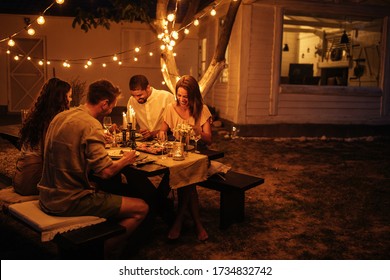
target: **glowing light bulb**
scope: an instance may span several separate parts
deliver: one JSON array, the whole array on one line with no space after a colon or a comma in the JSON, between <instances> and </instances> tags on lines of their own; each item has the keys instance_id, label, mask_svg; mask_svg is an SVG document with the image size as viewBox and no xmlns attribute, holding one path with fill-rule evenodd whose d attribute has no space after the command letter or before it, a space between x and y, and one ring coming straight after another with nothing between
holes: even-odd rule
<instances>
[{"instance_id":1,"label":"glowing light bulb","mask_svg":"<svg viewBox=\"0 0 390 280\"><path fill-rule=\"evenodd\" d=\"M33 28L29 28L27 31L27 33L31 36L33 36L35 34L35 30Z\"/></svg>"},{"instance_id":2,"label":"glowing light bulb","mask_svg":"<svg viewBox=\"0 0 390 280\"><path fill-rule=\"evenodd\" d=\"M133 60L136 62L138 61L138 58L136 57L135 56Z\"/></svg>"},{"instance_id":3,"label":"glowing light bulb","mask_svg":"<svg viewBox=\"0 0 390 280\"><path fill-rule=\"evenodd\" d=\"M140 50L139 46L138 48L137 46L135 49L135 52L139 52Z\"/></svg>"},{"instance_id":4,"label":"glowing light bulb","mask_svg":"<svg viewBox=\"0 0 390 280\"><path fill-rule=\"evenodd\" d=\"M44 62L41 60L37 63L42 66L43 64L44 66Z\"/></svg>"},{"instance_id":5,"label":"glowing light bulb","mask_svg":"<svg viewBox=\"0 0 390 280\"><path fill-rule=\"evenodd\" d=\"M165 81L162 81L162 85L165 85Z\"/></svg>"},{"instance_id":6,"label":"glowing light bulb","mask_svg":"<svg viewBox=\"0 0 390 280\"><path fill-rule=\"evenodd\" d=\"M47 61L46 64L49 65L52 63L49 61Z\"/></svg>"},{"instance_id":7,"label":"glowing light bulb","mask_svg":"<svg viewBox=\"0 0 390 280\"><path fill-rule=\"evenodd\" d=\"M9 54L11 53L10 50L7 50L6 53Z\"/></svg>"},{"instance_id":8,"label":"glowing light bulb","mask_svg":"<svg viewBox=\"0 0 390 280\"><path fill-rule=\"evenodd\" d=\"M216 15L216 11L214 7L210 12L210 13L211 16L215 16Z\"/></svg>"},{"instance_id":9,"label":"glowing light bulb","mask_svg":"<svg viewBox=\"0 0 390 280\"><path fill-rule=\"evenodd\" d=\"M88 65L84 65L84 68L87 69L88 67Z\"/></svg>"},{"instance_id":10,"label":"glowing light bulb","mask_svg":"<svg viewBox=\"0 0 390 280\"><path fill-rule=\"evenodd\" d=\"M197 18L194 22L194 25L197 26L199 25L199 20Z\"/></svg>"},{"instance_id":11,"label":"glowing light bulb","mask_svg":"<svg viewBox=\"0 0 390 280\"><path fill-rule=\"evenodd\" d=\"M161 45L160 48L161 50L165 50L166 46L165 48L165 45Z\"/></svg>"},{"instance_id":12,"label":"glowing light bulb","mask_svg":"<svg viewBox=\"0 0 390 280\"><path fill-rule=\"evenodd\" d=\"M179 36L177 31L173 31L171 34L174 39L176 40L180 37Z\"/></svg>"},{"instance_id":13,"label":"glowing light bulb","mask_svg":"<svg viewBox=\"0 0 390 280\"><path fill-rule=\"evenodd\" d=\"M173 50L173 46L169 45L167 46L168 50L172 51Z\"/></svg>"},{"instance_id":14,"label":"glowing light bulb","mask_svg":"<svg viewBox=\"0 0 390 280\"><path fill-rule=\"evenodd\" d=\"M177 55L177 53L173 53L173 56L176 57Z\"/></svg>"},{"instance_id":15,"label":"glowing light bulb","mask_svg":"<svg viewBox=\"0 0 390 280\"><path fill-rule=\"evenodd\" d=\"M63 67L67 67L67 62L63 62Z\"/></svg>"},{"instance_id":16,"label":"glowing light bulb","mask_svg":"<svg viewBox=\"0 0 390 280\"><path fill-rule=\"evenodd\" d=\"M106 63L103 63L102 66L104 68L107 66Z\"/></svg>"},{"instance_id":17,"label":"glowing light bulb","mask_svg":"<svg viewBox=\"0 0 390 280\"><path fill-rule=\"evenodd\" d=\"M43 25L45 22L45 18L43 16L39 16L37 20L37 22L39 25Z\"/></svg>"},{"instance_id":18,"label":"glowing light bulb","mask_svg":"<svg viewBox=\"0 0 390 280\"><path fill-rule=\"evenodd\" d=\"M11 47L15 46L15 41L11 38L10 40L9 38L8 45L9 46Z\"/></svg>"},{"instance_id":19,"label":"glowing light bulb","mask_svg":"<svg viewBox=\"0 0 390 280\"><path fill-rule=\"evenodd\" d=\"M190 30L189 32L189 29L186 28L184 31L185 34L189 34Z\"/></svg>"},{"instance_id":20,"label":"glowing light bulb","mask_svg":"<svg viewBox=\"0 0 390 280\"><path fill-rule=\"evenodd\" d=\"M118 65L122 65L122 61L120 61L119 60Z\"/></svg>"},{"instance_id":21,"label":"glowing light bulb","mask_svg":"<svg viewBox=\"0 0 390 280\"><path fill-rule=\"evenodd\" d=\"M168 14L167 19L169 22L173 22L175 19L175 15L171 13L172 14Z\"/></svg>"},{"instance_id":22,"label":"glowing light bulb","mask_svg":"<svg viewBox=\"0 0 390 280\"><path fill-rule=\"evenodd\" d=\"M91 66L92 65L92 61L90 60L88 60L87 63L88 66Z\"/></svg>"},{"instance_id":23,"label":"glowing light bulb","mask_svg":"<svg viewBox=\"0 0 390 280\"><path fill-rule=\"evenodd\" d=\"M149 52L149 56L153 56L153 52Z\"/></svg>"},{"instance_id":24,"label":"glowing light bulb","mask_svg":"<svg viewBox=\"0 0 390 280\"><path fill-rule=\"evenodd\" d=\"M113 60L115 61L119 60L118 59L117 55L114 55Z\"/></svg>"},{"instance_id":25,"label":"glowing light bulb","mask_svg":"<svg viewBox=\"0 0 390 280\"><path fill-rule=\"evenodd\" d=\"M56 0L56 3L60 5L64 3L64 0Z\"/></svg>"},{"instance_id":26,"label":"glowing light bulb","mask_svg":"<svg viewBox=\"0 0 390 280\"><path fill-rule=\"evenodd\" d=\"M173 47L174 45L175 47L176 42L173 40L172 39L169 43L169 45Z\"/></svg>"},{"instance_id":27,"label":"glowing light bulb","mask_svg":"<svg viewBox=\"0 0 390 280\"><path fill-rule=\"evenodd\" d=\"M29 57L28 55L27 60L29 60L30 62L31 58L30 55Z\"/></svg>"},{"instance_id":28,"label":"glowing light bulb","mask_svg":"<svg viewBox=\"0 0 390 280\"><path fill-rule=\"evenodd\" d=\"M15 61L18 61L19 60L19 56L17 55L15 55L14 58Z\"/></svg>"}]
</instances>

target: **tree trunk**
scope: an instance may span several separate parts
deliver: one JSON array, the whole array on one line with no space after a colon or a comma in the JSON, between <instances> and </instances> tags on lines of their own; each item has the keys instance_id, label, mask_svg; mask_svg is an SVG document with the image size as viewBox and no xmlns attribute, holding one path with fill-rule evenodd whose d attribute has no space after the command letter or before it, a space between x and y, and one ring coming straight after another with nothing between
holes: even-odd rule
<instances>
[{"instance_id":1,"label":"tree trunk","mask_svg":"<svg viewBox=\"0 0 390 280\"><path fill-rule=\"evenodd\" d=\"M208 93L224 68L225 66L225 52L230 39L231 32L238 9L242 1L240 0L230 2L229 7L214 54L213 58L204 75L199 82L201 92L203 97ZM161 51L161 56L160 63L164 80L168 88L174 93L177 80L180 76L173 53L173 52L165 48L166 49ZM168 0L157 0L156 21L151 25L157 34L160 34L164 32L164 21L167 14ZM182 26L186 26L194 18L199 1L197 0L191 2L183 21ZM178 42L182 40L181 37Z\"/></svg>"}]
</instances>

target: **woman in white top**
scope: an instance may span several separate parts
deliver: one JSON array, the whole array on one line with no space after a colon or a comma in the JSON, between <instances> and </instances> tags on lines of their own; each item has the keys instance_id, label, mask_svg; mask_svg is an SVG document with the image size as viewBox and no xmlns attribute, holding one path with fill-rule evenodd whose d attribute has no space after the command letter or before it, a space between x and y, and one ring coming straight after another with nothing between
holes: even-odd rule
<instances>
[{"instance_id":1,"label":"woman in white top","mask_svg":"<svg viewBox=\"0 0 390 280\"><path fill-rule=\"evenodd\" d=\"M208 145L212 143L211 118L211 114L207 106L203 103L203 99L197 82L193 76L185 75L176 83L176 102L169 104L166 109L163 122L160 131L165 132L169 130L174 130L178 124L188 124L192 126L195 133L201 135L201 140ZM178 202L179 207L175 221L168 234L168 239L175 240L179 238L184 218L185 210L189 210L194 221L199 241L204 241L208 239L208 235L201 222L199 212L199 204L198 195L195 184L178 189Z\"/></svg>"}]
</instances>

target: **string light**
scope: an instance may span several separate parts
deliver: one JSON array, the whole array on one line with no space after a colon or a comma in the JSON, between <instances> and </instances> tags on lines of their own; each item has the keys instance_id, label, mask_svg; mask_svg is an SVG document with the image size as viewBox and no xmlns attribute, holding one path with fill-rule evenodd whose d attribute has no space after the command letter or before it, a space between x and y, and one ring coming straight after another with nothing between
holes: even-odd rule
<instances>
[{"instance_id":1,"label":"string light","mask_svg":"<svg viewBox=\"0 0 390 280\"><path fill-rule=\"evenodd\" d=\"M43 16L39 16L37 20L37 22L39 25L43 25L45 22L45 18Z\"/></svg>"},{"instance_id":2,"label":"string light","mask_svg":"<svg viewBox=\"0 0 390 280\"><path fill-rule=\"evenodd\" d=\"M35 34L35 30L34 29L30 27L29 29L28 27L27 33L31 36L33 36Z\"/></svg>"},{"instance_id":3,"label":"string light","mask_svg":"<svg viewBox=\"0 0 390 280\"><path fill-rule=\"evenodd\" d=\"M8 45L9 46L11 47L15 46L15 41L11 38L10 40L9 38Z\"/></svg>"},{"instance_id":4,"label":"string light","mask_svg":"<svg viewBox=\"0 0 390 280\"><path fill-rule=\"evenodd\" d=\"M174 28L178 7L180 0L176 0L176 4L174 12L168 14L167 18L162 20L163 29L162 33L158 34L157 38L162 41L159 49L163 51L167 49L172 51L176 43L180 36L180 31L187 36L190 32L190 26L199 26L201 19L209 13L214 16L216 15L216 7L226 0L221 0L214 4L211 10L207 11L202 14L198 14L197 18L183 27L176 30ZM119 59L117 55L129 52L141 53L141 47L137 47L132 50L128 50L112 55L106 55L92 58L99 59L111 57L113 61L118 63L118 65L122 65L122 61L118 61ZM70 65L68 61L71 61L76 64L82 64L87 66L87 68L92 65L92 59L90 57L85 64L80 61L81 59L73 59L69 60L59 59L51 59L55 62L64 61L63 66L69 69ZM65 1L63 0L55 0L51 5L44 10L37 19L32 21L33 23L44 24L45 22L44 14L56 3L62 5ZM28 23L26 21L26 27L20 31L27 30L28 34L32 36L35 34L35 29L31 27L30 19ZM8 44L14 46L15 42L12 38L21 32L17 32L9 37ZM149 55L151 57L154 55L152 51L146 49L145 55ZM44 64L43 60L36 59L40 65ZM133 62L137 62L139 60L138 56L133 58ZM101 64L102 67L107 67L107 62ZM0 43L8 39L0 39ZM11 52L8 48L7 54L11 54ZM19 58L24 55L16 54ZM27 60L32 60L32 58L28 56ZM126 60L132 60L129 56ZM176 52L172 54L176 57ZM49 60L46 64L50 64ZM149 45L153 44L153 42L148 44Z\"/></svg>"},{"instance_id":5,"label":"string light","mask_svg":"<svg viewBox=\"0 0 390 280\"><path fill-rule=\"evenodd\" d=\"M216 15L215 4L210 12L210 15L213 16L215 16Z\"/></svg>"}]
</instances>

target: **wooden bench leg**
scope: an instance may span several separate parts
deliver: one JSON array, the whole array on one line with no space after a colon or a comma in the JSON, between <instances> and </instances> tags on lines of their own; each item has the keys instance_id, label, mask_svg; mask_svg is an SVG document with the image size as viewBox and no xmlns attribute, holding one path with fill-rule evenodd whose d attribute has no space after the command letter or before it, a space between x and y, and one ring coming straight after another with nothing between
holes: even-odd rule
<instances>
[{"instance_id":1,"label":"wooden bench leg","mask_svg":"<svg viewBox=\"0 0 390 280\"><path fill-rule=\"evenodd\" d=\"M227 228L232 224L236 222L240 222L244 221L245 217L245 191L240 191L227 190L221 191L220 198L220 228L223 229Z\"/></svg>"},{"instance_id":2,"label":"wooden bench leg","mask_svg":"<svg viewBox=\"0 0 390 280\"><path fill-rule=\"evenodd\" d=\"M114 236L125 232L125 228L119 224L110 222L107 221L99 224L59 234L55 237L55 241L58 247L62 259L104 259L104 244L106 240Z\"/></svg>"}]
</instances>

